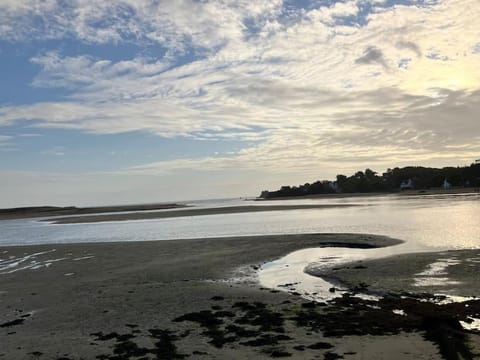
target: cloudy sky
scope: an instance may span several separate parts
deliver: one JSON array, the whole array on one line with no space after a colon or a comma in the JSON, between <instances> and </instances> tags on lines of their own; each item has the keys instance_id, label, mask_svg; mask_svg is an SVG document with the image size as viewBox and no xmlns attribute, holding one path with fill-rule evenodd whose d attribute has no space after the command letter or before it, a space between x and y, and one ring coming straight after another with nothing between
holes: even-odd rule
<instances>
[{"instance_id":1,"label":"cloudy sky","mask_svg":"<svg viewBox=\"0 0 480 360\"><path fill-rule=\"evenodd\" d=\"M390 167L410 165L444 166L469 164L480 157L480 10L479 0L175 0L0 0L0 207L47 204L67 205L149 202L203 198L257 195L263 189L323 179L369 167L381 172Z\"/></svg>"}]
</instances>

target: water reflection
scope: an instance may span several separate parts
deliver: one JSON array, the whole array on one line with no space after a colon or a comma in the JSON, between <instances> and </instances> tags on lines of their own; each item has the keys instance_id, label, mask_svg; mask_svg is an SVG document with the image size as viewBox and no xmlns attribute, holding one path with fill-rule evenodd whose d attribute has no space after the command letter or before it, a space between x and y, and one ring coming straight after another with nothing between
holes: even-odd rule
<instances>
[{"instance_id":1,"label":"water reflection","mask_svg":"<svg viewBox=\"0 0 480 360\"><path fill-rule=\"evenodd\" d=\"M350 262L384 257L396 254L408 252L408 248L404 244L389 247L374 249L365 249L343 248L339 247L331 248L319 248L305 249L293 252L275 261L266 264L262 266L258 273L258 278L261 285L265 287L297 294L307 299L315 301L326 301L342 295L346 290L339 288L334 288L333 285L321 278L309 275L304 271L308 268L315 269L316 273L324 269L333 268Z\"/></svg>"},{"instance_id":2,"label":"water reflection","mask_svg":"<svg viewBox=\"0 0 480 360\"><path fill-rule=\"evenodd\" d=\"M52 225L33 220L0 221L0 245L88 242L157 240L208 237L296 233L332 232L365 233L385 235L405 240L411 249L422 250L432 248L439 249L480 248L480 222L478 218L480 211L480 196L473 195L413 196L386 196L332 199L320 199L284 201L275 201L274 204L322 204L355 203L365 205L360 207L278 211L255 213L231 214L163 219L87 224ZM239 205L239 199L220 202L222 206ZM214 203L202 202L201 207L218 205L219 200ZM248 202L261 207L272 202Z\"/></svg>"}]
</instances>

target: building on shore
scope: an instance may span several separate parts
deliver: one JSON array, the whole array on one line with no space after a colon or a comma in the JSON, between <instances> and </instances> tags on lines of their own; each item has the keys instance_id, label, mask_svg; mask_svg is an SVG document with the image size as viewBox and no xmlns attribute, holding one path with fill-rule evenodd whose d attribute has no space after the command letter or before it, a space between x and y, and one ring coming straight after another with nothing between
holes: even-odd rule
<instances>
[{"instance_id":1,"label":"building on shore","mask_svg":"<svg viewBox=\"0 0 480 360\"><path fill-rule=\"evenodd\" d=\"M409 180L403 181L401 182L400 186L400 190L410 190L414 189L414 185L412 179L407 179Z\"/></svg>"},{"instance_id":2,"label":"building on shore","mask_svg":"<svg viewBox=\"0 0 480 360\"><path fill-rule=\"evenodd\" d=\"M444 190L447 190L451 189L452 185L446 180L448 179L444 179L443 185L442 186Z\"/></svg>"}]
</instances>

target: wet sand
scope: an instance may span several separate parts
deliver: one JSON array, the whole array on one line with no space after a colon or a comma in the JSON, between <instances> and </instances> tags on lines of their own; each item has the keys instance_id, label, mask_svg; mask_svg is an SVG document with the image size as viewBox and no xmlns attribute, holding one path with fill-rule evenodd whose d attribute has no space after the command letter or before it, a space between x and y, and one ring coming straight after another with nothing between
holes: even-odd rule
<instances>
[{"instance_id":1,"label":"wet sand","mask_svg":"<svg viewBox=\"0 0 480 360\"><path fill-rule=\"evenodd\" d=\"M391 299L384 301L381 309L376 309L371 302L345 296L329 304L312 303L292 294L261 288L254 282L232 281L243 274L253 274L265 262L278 258L298 249L322 246L366 247L394 245L399 241L380 236L345 234L313 234L308 235L256 236L227 238L144 242L26 246L0 248L0 258L14 260L30 254L45 252L33 258L37 270L14 271L15 266L2 270L0 277L0 358L11 359L263 359L275 358L314 359L441 359L441 354L473 354L464 344L468 341L477 345L477 335L463 332L456 328L452 332L446 310L440 314L448 320L445 330L454 340L445 340L446 350L439 346L443 334L426 327L423 315L403 317L391 315L398 303ZM428 303L402 299L405 308L419 309L422 314L436 314L439 309ZM480 311L475 302L470 309Z\"/></svg>"},{"instance_id":2,"label":"wet sand","mask_svg":"<svg viewBox=\"0 0 480 360\"><path fill-rule=\"evenodd\" d=\"M455 295L466 297L480 297L480 288L478 278L480 267L480 250L454 250L448 251L405 254L374 260L353 262L349 264L324 271L308 270L309 274L322 277L330 281L349 288L363 287L374 293L384 294L390 292L400 293L404 292Z\"/></svg>"},{"instance_id":3,"label":"wet sand","mask_svg":"<svg viewBox=\"0 0 480 360\"><path fill-rule=\"evenodd\" d=\"M92 223L96 222L117 221L144 220L180 217L214 215L243 213L252 212L275 211L297 210L304 209L322 209L342 207L347 207L358 206L351 204L334 204L332 205L277 205L255 206L234 206L210 208L191 208L172 211L150 212L139 212L123 214L94 215L88 216L73 216L58 218L46 219L45 221L55 224Z\"/></svg>"}]
</instances>

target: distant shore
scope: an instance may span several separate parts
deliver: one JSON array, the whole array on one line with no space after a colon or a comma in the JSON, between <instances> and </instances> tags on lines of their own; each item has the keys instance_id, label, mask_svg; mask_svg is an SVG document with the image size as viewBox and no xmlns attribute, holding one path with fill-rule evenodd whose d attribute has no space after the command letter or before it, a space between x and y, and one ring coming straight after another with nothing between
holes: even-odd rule
<instances>
[{"instance_id":1,"label":"distant shore","mask_svg":"<svg viewBox=\"0 0 480 360\"><path fill-rule=\"evenodd\" d=\"M339 193L317 194L313 195L291 196L280 197L264 198L255 198L254 201L273 201L280 200L323 199L335 198L366 197L393 196L410 196L443 195L466 194L480 194L480 188L469 187L467 188L439 189L403 190L405 191L387 192L375 192L353 193Z\"/></svg>"},{"instance_id":2,"label":"distant shore","mask_svg":"<svg viewBox=\"0 0 480 360\"><path fill-rule=\"evenodd\" d=\"M95 222L118 221L140 220L159 219L179 217L230 214L254 212L298 210L303 209L322 209L342 207L347 207L358 206L351 204L324 204L320 205L276 205L256 206L252 205L240 206L234 206L210 208L194 208L182 209L171 211L147 212L136 212L121 214L89 215L90 216L73 216L49 219L43 220L55 224L95 223Z\"/></svg>"},{"instance_id":3,"label":"distant shore","mask_svg":"<svg viewBox=\"0 0 480 360\"><path fill-rule=\"evenodd\" d=\"M208 208L194 208L172 212L164 211L157 213L148 213L157 210L163 210L191 208L189 205L174 203L158 204L119 205L94 207L80 207L70 206L66 207L46 206L11 208L0 209L0 220L10 220L26 218L68 216L68 218L59 218L52 220L56 223L74 223L108 221L138 220L143 219L165 218L181 216L192 216L234 213L258 211L289 210L307 208L325 208L339 206L352 206L348 205L283 205L274 209L264 206L260 208L252 206L235 206L212 209ZM480 188L469 187L467 188L412 190L393 192L344 193L321 194L300 196L275 197L265 199L260 197L247 199L244 201L255 201L264 202L282 200L320 199L353 198L389 196L414 196L468 194L480 194ZM108 213L120 213L122 212L132 212L132 214L105 214Z\"/></svg>"},{"instance_id":4,"label":"distant shore","mask_svg":"<svg viewBox=\"0 0 480 360\"><path fill-rule=\"evenodd\" d=\"M0 220L28 218L53 216L72 215L97 214L104 213L124 212L131 211L147 211L169 209L188 207L186 205L171 203L166 203L164 204L150 204L128 205L107 206L95 207L77 207L73 206L65 207L47 206L27 207L0 209Z\"/></svg>"}]
</instances>

